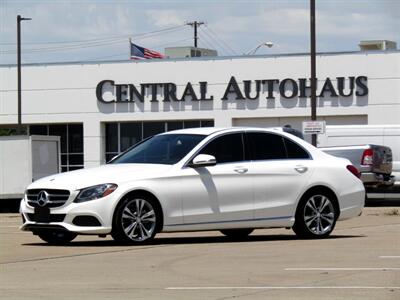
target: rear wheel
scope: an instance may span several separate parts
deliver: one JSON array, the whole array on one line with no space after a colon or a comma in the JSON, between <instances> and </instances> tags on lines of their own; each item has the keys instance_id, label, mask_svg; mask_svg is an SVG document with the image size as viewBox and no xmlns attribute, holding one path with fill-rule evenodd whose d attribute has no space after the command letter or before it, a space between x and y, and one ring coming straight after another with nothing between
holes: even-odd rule
<instances>
[{"instance_id":1,"label":"rear wheel","mask_svg":"<svg viewBox=\"0 0 400 300\"><path fill-rule=\"evenodd\" d=\"M126 198L116 209L113 222L112 236L117 242L133 244L140 244L145 243L153 239L156 233L156 229L157 229L161 220L160 213L156 204L155 201L141 197L139 198Z\"/></svg>"},{"instance_id":2,"label":"rear wheel","mask_svg":"<svg viewBox=\"0 0 400 300\"><path fill-rule=\"evenodd\" d=\"M312 192L304 196L300 202L297 209L293 229L297 236L301 238L324 238L330 235L335 226L338 215L335 205L333 196L323 192Z\"/></svg>"},{"instance_id":3,"label":"rear wheel","mask_svg":"<svg viewBox=\"0 0 400 300\"><path fill-rule=\"evenodd\" d=\"M232 239L243 239L247 237L252 233L254 229L250 228L244 228L242 229L226 229L219 231L223 234L228 237Z\"/></svg>"},{"instance_id":4,"label":"rear wheel","mask_svg":"<svg viewBox=\"0 0 400 300\"><path fill-rule=\"evenodd\" d=\"M63 245L68 243L72 241L78 235L72 232L64 231L48 230L50 231L45 231L38 233L38 236L44 241L50 244L57 245Z\"/></svg>"}]
</instances>

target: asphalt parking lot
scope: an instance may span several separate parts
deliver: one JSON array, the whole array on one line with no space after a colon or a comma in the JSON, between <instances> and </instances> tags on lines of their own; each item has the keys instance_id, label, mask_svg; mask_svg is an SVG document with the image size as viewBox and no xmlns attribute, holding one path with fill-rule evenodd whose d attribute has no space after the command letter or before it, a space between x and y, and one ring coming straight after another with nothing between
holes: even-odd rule
<instances>
[{"instance_id":1,"label":"asphalt parking lot","mask_svg":"<svg viewBox=\"0 0 400 300\"><path fill-rule=\"evenodd\" d=\"M339 222L331 238L324 240L297 240L291 230L279 229L257 230L247 240L239 242L231 241L217 232L159 234L153 244L145 246L118 246L109 238L103 239L87 236L80 236L68 246L49 246L31 234L19 231L20 219L18 214L0 214L0 299L204 299L391 299L400 299L400 207L367 207L361 217L343 222Z\"/></svg>"}]
</instances>

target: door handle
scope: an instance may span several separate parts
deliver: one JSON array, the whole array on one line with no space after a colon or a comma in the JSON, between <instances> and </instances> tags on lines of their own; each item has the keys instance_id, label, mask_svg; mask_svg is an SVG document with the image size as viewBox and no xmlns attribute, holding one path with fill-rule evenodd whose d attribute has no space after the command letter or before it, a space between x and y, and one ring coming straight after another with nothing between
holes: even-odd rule
<instances>
[{"instance_id":1,"label":"door handle","mask_svg":"<svg viewBox=\"0 0 400 300\"><path fill-rule=\"evenodd\" d=\"M240 174L246 173L248 170L248 168L242 167L236 167L235 166L234 171Z\"/></svg>"},{"instance_id":2,"label":"door handle","mask_svg":"<svg viewBox=\"0 0 400 300\"><path fill-rule=\"evenodd\" d=\"M302 166L301 165L297 166L294 168L297 172L302 173L303 173L307 172L308 168L306 166Z\"/></svg>"}]
</instances>

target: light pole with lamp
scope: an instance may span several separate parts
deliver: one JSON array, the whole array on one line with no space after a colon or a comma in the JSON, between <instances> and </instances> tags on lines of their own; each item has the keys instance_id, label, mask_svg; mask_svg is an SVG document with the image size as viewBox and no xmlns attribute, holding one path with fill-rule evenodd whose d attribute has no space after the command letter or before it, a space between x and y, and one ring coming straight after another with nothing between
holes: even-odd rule
<instances>
[{"instance_id":1,"label":"light pole with lamp","mask_svg":"<svg viewBox=\"0 0 400 300\"><path fill-rule=\"evenodd\" d=\"M317 114L316 105L317 101L316 92L316 86L317 82L316 75L316 31L315 0L310 0L310 58L311 80L311 100L311 121L317 121ZM317 146L317 134L313 133L312 136L312 142L311 140L313 146Z\"/></svg>"},{"instance_id":2,"label":"light pole with lamp","mask_svg":"<svg viewBox=\"0 0 400 300\"><path fill-rule=\"evenodd\" d=\"M263 46L267 46L269 48L273 47L273 42L267 41L269 42L264 42L258 45L254 48L245 53L245 55L254 55L257 51L257 50Z\"/></svg>"},{"instance_id":3,"label":"light pole with lamp","mask_svg":"<svg viewBox=\"0 0 400 300\"><path fill-rule=\"evenodd\" d=\"M17 79L18 99L18 122L17 133L19 136L22 132L21 111L21 34L20 25L21 21L26 20L31 20L31 18L24 18L19 15L17 17Z\"/></svg>"}]
</instances>

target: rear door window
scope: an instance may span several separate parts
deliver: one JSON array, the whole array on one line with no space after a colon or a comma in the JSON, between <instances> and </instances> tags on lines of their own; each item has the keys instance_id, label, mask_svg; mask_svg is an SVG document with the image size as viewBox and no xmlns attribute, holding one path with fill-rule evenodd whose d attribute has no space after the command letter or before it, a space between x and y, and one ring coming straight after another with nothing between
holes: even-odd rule
<instances>
[{"instance_id":1,"label":"rear door window","mask_svg":"<svg viewBox=\"0 0 400 300\"><path fill-rule=\"evenodd\" d=\"M248 142L250 147L251 155L251 160L259 160L282 159L286 159L287 157L284 141L282 136L270 133L254 132L248 132L246 134Z\"/></svg>"}]
</instances>

